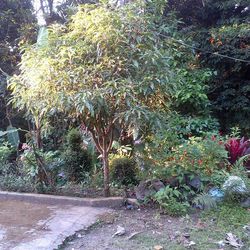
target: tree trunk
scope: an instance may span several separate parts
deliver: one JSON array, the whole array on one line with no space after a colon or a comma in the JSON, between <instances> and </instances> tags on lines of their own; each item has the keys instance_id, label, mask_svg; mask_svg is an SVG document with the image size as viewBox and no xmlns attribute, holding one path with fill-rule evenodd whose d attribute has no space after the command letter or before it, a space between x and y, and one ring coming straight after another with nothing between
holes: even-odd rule
<instances>
[{"instance_id":1,"label":"tree trunk","mask_svg":"<svg viewBox=\"0 0 250 250\"><path fill-rule=\"evenodd\" d=\"M36 145L38 149L41 149L42 147L41 130L40 126L39 128L38 126L36 129Z\"/></svg>"},{"instance_id":2,"label":"tree trunk","mask_svg":"<svg viewBox=\"0 0 250 250\"><path fill-rule=\"evenodd\" d=\"M106 153L104 150L103 155L103 163L104 179L104 195L105 197L109 197L110 195L109 178L109 167L108 154L107 150Z\"/></svg>"},{"instance_id":3,"label":"tree trunk","mask_svg":"<svg viewBox=\"0 0 250 250\"><path fill-rule=\"evenodd\" d=\"M42 147L42 143L41 128L41 124L39 119L39 117L35 123L35 129L36 129L35 133L36 145L38 149L41 149Z\"/></svg>"}]
</instances>

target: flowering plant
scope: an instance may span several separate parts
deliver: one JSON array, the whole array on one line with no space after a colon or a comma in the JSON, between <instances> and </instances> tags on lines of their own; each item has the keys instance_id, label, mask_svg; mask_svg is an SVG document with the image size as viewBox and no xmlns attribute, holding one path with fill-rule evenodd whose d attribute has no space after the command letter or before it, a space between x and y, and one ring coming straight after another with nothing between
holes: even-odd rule
<instances>
[{"instance_id":1,"label":"flowering plant","mask_svg":"<svg viewBox=\"0 0 250 250\"><path fill-rule=\"evenodd\" d=\"M236 161L243 156L250 154L250 140L243 138L245 137L240 138L242 139L234 137L229 139L228 140L225 145L225 147L228 152L228 159L231 164L235 164ZM250 161L247 161L245 164L246 168L250 169Z\"/></svg>"}]
</instances>

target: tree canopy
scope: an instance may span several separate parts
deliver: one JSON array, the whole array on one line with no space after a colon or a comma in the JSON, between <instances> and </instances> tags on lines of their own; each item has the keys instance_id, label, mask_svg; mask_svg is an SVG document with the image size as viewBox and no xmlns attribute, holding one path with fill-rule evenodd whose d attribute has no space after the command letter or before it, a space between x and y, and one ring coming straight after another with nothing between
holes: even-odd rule
<instances>
[{"instance_id":1,"label":"tree canopy","mask_svg":"<svg viewBox=\"0 0 250 250\"><path fill-rule=\"evenodd\" d=\"M214 112L221 122L222 129L227 131L231 126L238 126L246 132L249 132L249 120L245 118L250 116L250 112L249 71L250 67L249 38L250 31L249 18L250 14L249 1L245 0L240 1L228 0L223 1L217 0L199 0L195 1L191 0L179 1L171 0L166 4L165 14L174 11L183 22L179 25L179 31L187 38L192 38L188 45L193 47L195 52L203 65L217 71L217 75L214 75L213 79L210 83L209 97L212 103L212 107Z\"/></svg>"},{"instance_id":2,"label":"tree canopy","mask_svg":"<svg viewBox=\"0 0 250 250\"><path fill-rule=\"evenodd\" d=\"M42 119L43 114L56 110L66 112L71 116L79 119L86 130L90 132L103 159L105 176L105 191L108 196L108 156L113 140L113 134L116 126L127 130L135 126L140 126L144 121L153 122L152 114L157 114L162 108L167 110L169 95L174 90L175 74L170 67L171 56L165 46L158 33L167 30L166 26L154 23L155 16L145 11L145 6L136 4L126 6L115 10L103 5L96 6L88 5L81 7L68 25L54 25L49 28L49 36L47 44L40 46L34 45L25 49L20 69L22 73L13 78L10 86L14 96L14 102L17 107L25 109L38 119Z\"/></svg>"},{"instance_id":3,"label":"tree canopy","mask_svg":"<svg viewBox=\"0 0 250 250\"><path fill-rule=\"evenodd\" d=\"M6 79L8 75L12 75L16 68L20 60L20 55L19 44L23 44L33 40L34 36L34 23L35 19L32 13L32 5L30 0L19 1L19 0L12 1L8 0L2 0L0 3L0 128L5 127L9 124L7 117L11 108L7 108L8 94L6 87Z\"/></svg>"}]
</instances>

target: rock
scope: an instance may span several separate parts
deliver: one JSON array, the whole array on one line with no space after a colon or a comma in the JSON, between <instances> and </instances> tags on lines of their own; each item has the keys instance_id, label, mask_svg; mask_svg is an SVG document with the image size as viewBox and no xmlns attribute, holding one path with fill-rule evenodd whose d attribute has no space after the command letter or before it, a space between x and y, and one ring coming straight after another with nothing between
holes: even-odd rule
<instances>
[{"instance_id":1,"label":"rock","mask_svg":"<svg viewBox=\"0 0 250 250\"><path fill-rule=\"evenodd\" d=\"M126 206L126 209L131 210L135 209L134 208L134 206L129 204L129 205Z\"/></svg>"},{"instance_id":2,"label":"rock","mask_svg":"<svg viewBox=\"0 0 250 250\"><path fill-rule=\"evenodd\" d=\"M163 250L163 247L159 245L155 245L157 246L154 246L154 250Z\"/></svg>"},{"instance_id":3,"label":"rock","mask_svg":"<svg viewBox=\"0 0 250 250\"><path fill-rule=\"evenodd\" d=\"M155 191L159 191L160 189L165 188L165 186L162 181L159 180L159 179L155 179L151 181L151 184Z\"/></svg>"},{"instance_id":4,"label":"rock","mask_svg":"<svg viewBox=\"0 0 250 250\"><path fill-rule=\"evenodd\" d=\"M200 178L197 176L193 178L188 182L188 185L196 190L199 190L200 189L202 184Z\"/></svg>"},{"instance_id":5,"label":"rock","mask_svg":"<svg viewBox=\"0 0 250 250\"><path fill-rule=\"evenodd\" d=\"M165 185L158 179L152 179L154 180L141 181L137 187L135 188L136 196L137 200L142 201L144 201L146 197L148 197L154 193L159 191L160 189L165 187Z\"/></svg>"},{"instance_id":6,"label":"rock","mask_svg":"<svg viewBox=\"0 0 250 250\"><path fill-rule=\"evenodd\" d=\"M170 177L166 179L164 179L164 183L167 185L170 185L172 187L178 187L179 183L178 179L175 177Z\"/></svg>"},{"instance_id":7,"label":"rock","mask_svg":"<svg viewBox=\"0 0 250 250\"><path fill-rule=\"evenodd\" d=\"M209 190L208 193L214 200L218 202L222 201L225 195L225 194L221 189L217 188L213 188Z\"/></svg>"},{"instance_id":8,"label":"rock","mask_svg":"<svg viewBox=\"0 0 250 250\"><path fill-rule=\"evenodd\" d=\"M245 194L247 191L246 185L242 178L241 178L237 176L229 176L227 180L225 182L222 187L223 191L225 191L225 192L229 190L232 192L238 193L241 194Z\"/></svg>"},{"instance_id":9,"label":"rock","mask_svg":"<svg viewBox=\"0 0 250 250\"><path fill-rule=\"evenodd\" d=\"M245 201L241 202L240 206L241 204L241 207L246 208L250 208L250 197L248 197Z\"/></svg>"}]
</instances>

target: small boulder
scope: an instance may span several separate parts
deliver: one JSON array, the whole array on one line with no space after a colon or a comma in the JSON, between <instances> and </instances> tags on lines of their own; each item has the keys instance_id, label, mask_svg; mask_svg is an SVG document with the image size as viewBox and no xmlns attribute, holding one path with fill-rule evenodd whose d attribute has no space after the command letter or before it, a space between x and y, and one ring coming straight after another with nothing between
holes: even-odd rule
<instances>
[{"instance_id":1,"label":"small boulder","mask_svg":"<svg viewBox=\"0 0 250 250\"><path fill-rule=\"evenodd\" d=\"M137 187L135 188L136 196L137 200L142 201L144 201L146 197L148 197L157 192L162 188L166 187L165 186L162 181L161 181L158 179L155 179L151 180L141 181Z\"/></svg>"},{"instance_id":2,"label":"small boulder","mask_svg":"<svg viewBox=\"0 0 250 250\"><path fill-rule=\"evenodd\" d=\"M250 208L250 197L248 197L245 201L241 202L241 206L244 208Z\"/></svg>"},{"instance_id":3,"label":"small boulder","mask_svg":"<svg viewBox=\"0 0 250 250\"><path fill-rule=\"evenodd\" d=\"M247 192L247 190L245 182L240 177L236 176L229 176L227 180L225 182L222 187L222 190L226 192L230 190L232 192L240 194L243 194Z\"/></svg>"},{"instance_id":4,"label":"small boulder","mask_svg":"<svg viewBox=\"0 0 250 250\"><path fill-rule=\"evenodd\" d=\"M163 250L163 246L159 245L155 245L157 246L154 246L154 250Z\"/></svg>"},{"instance_id":5,"label":"small boulder","mask_svg":"<svg viewBox=\"0 0 250 250\"><path fill-rule=\"evenodd\" d=\"M158 179L155 179L151 180L151 186L152 186L154 190L158 192L160 189L165 188L165 186L162 181L161 181Z\"/></svg>"},{"instance_id":6,"label":"small boulder","mask_svg":"<svg viewBox=\"0 0 250 250\"><path fill-rule=\"evenodd\" d=\"M192 178L188 183L188 185L196 190L199 190L200 189L202 185L201 180L197 175L196 177Z\"/></svg>"}]
</instances>

